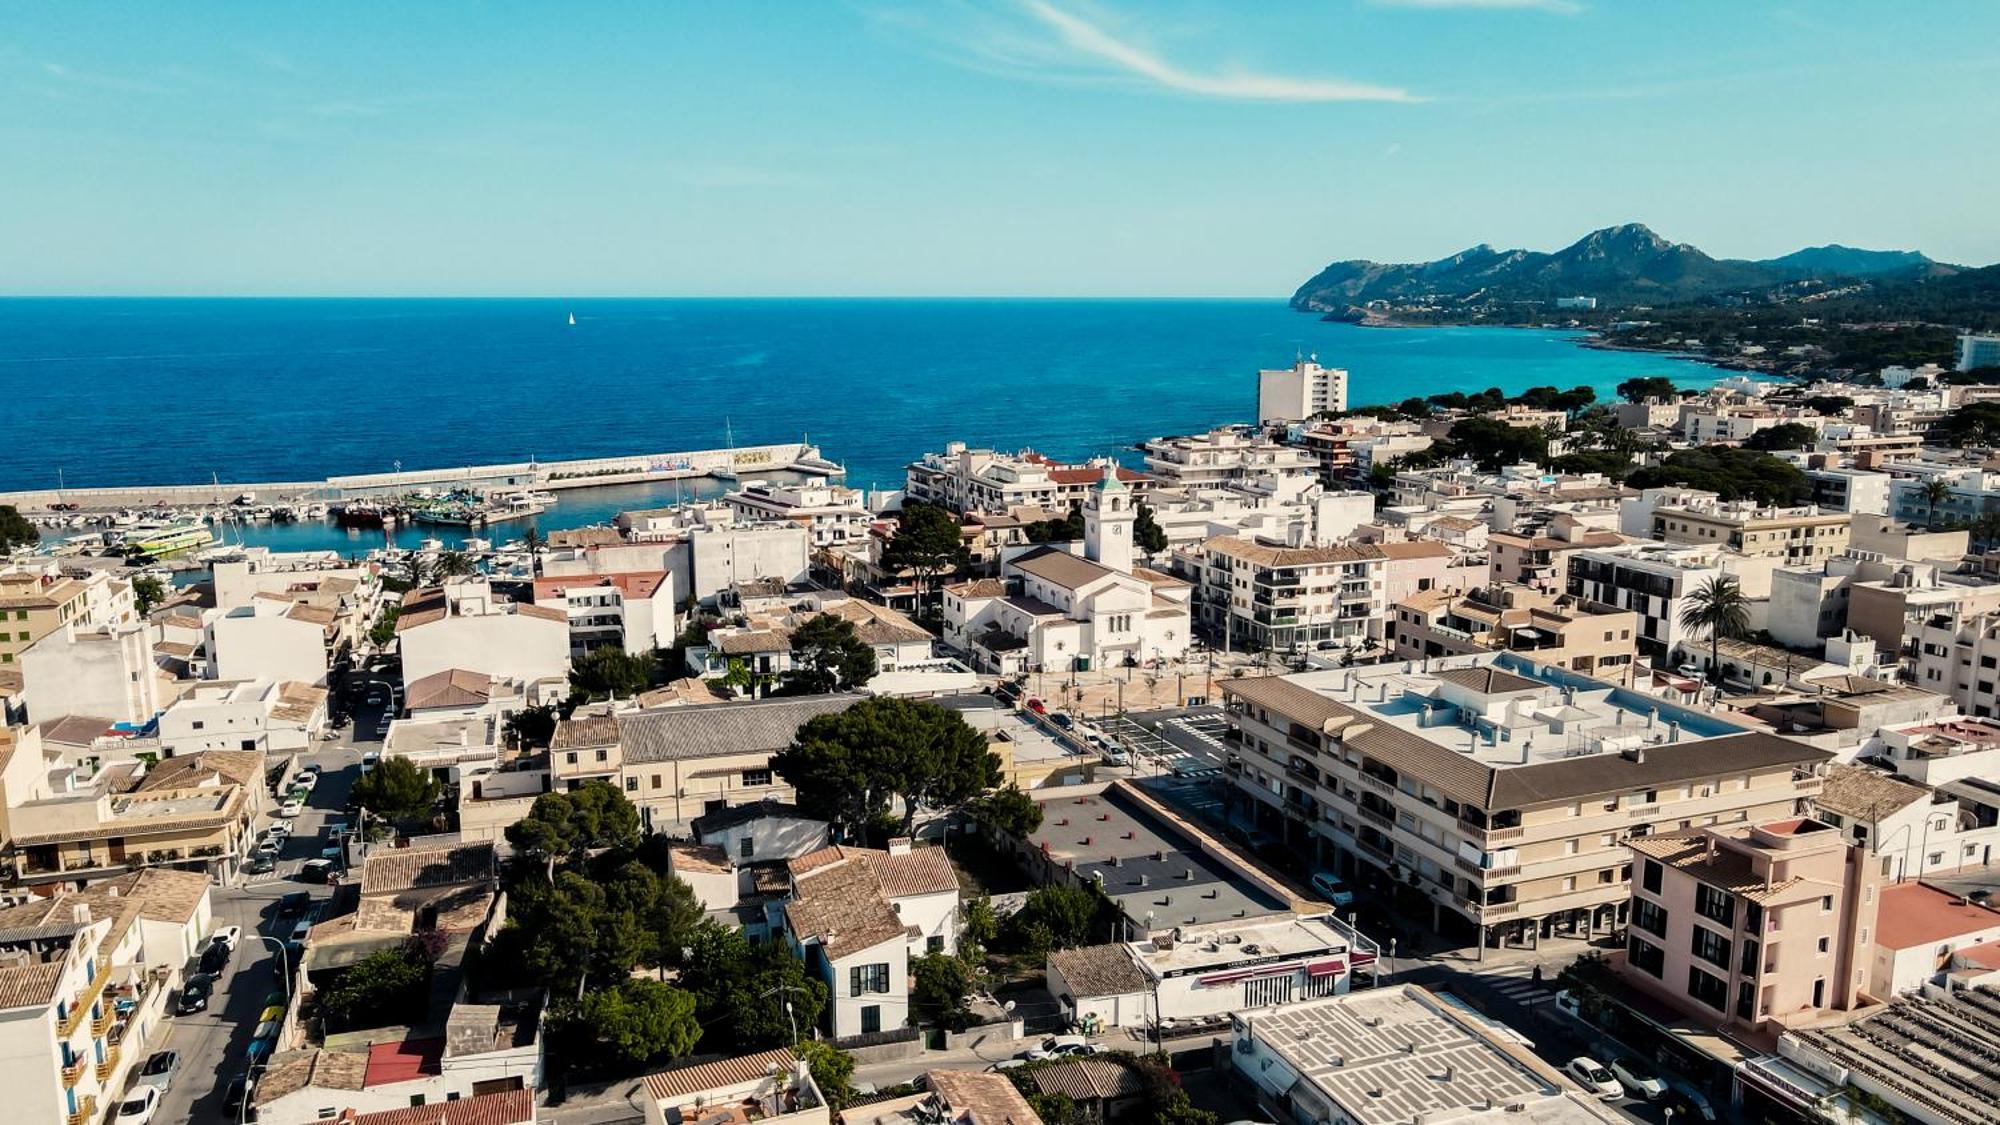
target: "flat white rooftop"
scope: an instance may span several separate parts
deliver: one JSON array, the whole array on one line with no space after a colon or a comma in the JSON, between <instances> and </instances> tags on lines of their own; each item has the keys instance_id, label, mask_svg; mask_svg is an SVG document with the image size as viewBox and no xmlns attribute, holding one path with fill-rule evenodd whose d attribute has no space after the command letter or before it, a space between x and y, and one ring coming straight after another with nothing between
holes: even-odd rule
<instances>
[{"instance_id":1,"label":"flat white rooftop","mask_svg":"<svg viewBox=\"0 0 2000 1125\"><path fill-rule=\"evenodd\" d=\"M1493 767L1520 766L1742 733L1746 729L1707 713L1506 653L1482 653L1296 674L1285 679L1364 715L1344 728L1352 733L1362 722L1390 727Z\"/></svg>"},{"instance_id":2,"label":"flat white rooftop","mask_svg":"<svg viewBox=\"0 0 2000 1125\"><path fill-rule=\"evenodd\" d=\"M1137 959L1157 978L1318 955L1331 957L1347 955L1350 945L1345 933L1318 917L1303 918L1279 918L1185 929L1180 940L1163 949L1151 941L1130 944Z\"/></svg>"}]
</instances>

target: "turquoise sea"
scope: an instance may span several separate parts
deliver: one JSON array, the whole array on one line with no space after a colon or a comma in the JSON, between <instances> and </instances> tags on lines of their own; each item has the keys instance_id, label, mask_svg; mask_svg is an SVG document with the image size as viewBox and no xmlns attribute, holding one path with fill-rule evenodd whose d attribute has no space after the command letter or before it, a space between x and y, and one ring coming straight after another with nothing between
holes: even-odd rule
<instances>
[{"instance_id":1,"label":"turquoise sea","mask_svg":"<svg viewBox=\"0 0 2000 1125\"><path fill-rule=\"evenodd\" d=\"M1305 352L1350 371L1355 405L1454 390L1589 385L1605 397L1625 378L1657 374L1704 385L1716 372L1672 357L1579 348L1570 333L1486 328L1376 329L1324 322L1275 300L810 300L0 299L0 393L11 406L9 440L0 443L0 489L71 486L315 478L337 473L720 447L810 437L861 486L897 487L906 461L952 440L1073 458L1129 451L1141 439L1251 418L1257 368L1283 366ZM573 492L543 520L545 530L601 520L620 508L672 499L672 485ZM249 535L280 546L368 546L329 527L254 529Z\"/></svg>"}]
</instances>

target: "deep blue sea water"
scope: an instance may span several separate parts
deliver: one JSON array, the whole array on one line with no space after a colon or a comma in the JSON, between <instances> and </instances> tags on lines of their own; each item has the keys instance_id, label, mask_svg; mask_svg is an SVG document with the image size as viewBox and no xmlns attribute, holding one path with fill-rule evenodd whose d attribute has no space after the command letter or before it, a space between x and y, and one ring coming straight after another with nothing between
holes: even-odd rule
<instances>
[{"instance_id":1,"label":"deep blue sea water","mask_svg":"<svg viewBox=\"0 0 2000 1125\"><path fill-rule=\"evenodd\" d=\"M1455 390L1590 385L1605 398L1621 380L1659 373L1693 385L1713 380L1713 370L1663 356L1581 349L1567 333L1483 328L1372 329L1324 322L1272 300L806 300L0 299L0 394L11 405L7 440L0 443L0 490L54 486L58 466L71 486L310 478L350 472L682 450L809 438L847 466L850 485L896 487L906 461L952 440L1075 458L1128 451L1143 438L1251 419L1257 368L1288 365L1299 352L1350 370L1354 405ZM544 525L569 526L662 498L657 488L570 494ZM278 530L283 545L298 546L308 529Z\"/></svg>"}]
</instances>

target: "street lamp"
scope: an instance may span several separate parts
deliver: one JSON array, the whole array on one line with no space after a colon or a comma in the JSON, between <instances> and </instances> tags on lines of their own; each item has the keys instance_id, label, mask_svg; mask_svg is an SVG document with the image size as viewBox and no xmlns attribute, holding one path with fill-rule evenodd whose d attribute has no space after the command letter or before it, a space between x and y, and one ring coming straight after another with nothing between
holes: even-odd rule
<instances>
[{"instance_id":1,"label":"street lamp","mask_svg":"<svg viewBox=\"0 0 2000 1125\"><path fill-rule=\"evenodd\" d=\"M292 991L292 980L290 971L289 954L286 945L278 939L264 934L255 935L262 941L269 944L277 950L280 961L282 981L286 998L289 1002Z\"/></svg>"}]
</instances>

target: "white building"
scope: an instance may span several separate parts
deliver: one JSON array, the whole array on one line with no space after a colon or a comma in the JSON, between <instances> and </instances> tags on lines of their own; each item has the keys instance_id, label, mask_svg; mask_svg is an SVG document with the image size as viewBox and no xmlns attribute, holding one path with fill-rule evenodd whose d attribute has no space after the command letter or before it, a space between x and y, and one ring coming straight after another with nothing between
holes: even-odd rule
<instances>
[{"instance_id":1,"label":"white building","mask_svg":"<svg viewBox=\"0 0 2000 1125\"><path fill-rule=\"evenodd\" d=\"M1897 881L1953 872L1965 867L1984 867L1993 857L1996 843L2000 843L2000 825L1994 824L1991 805L1980 818L1977 808L1963 808L1947 790L1933 790L1860 765L1834 765L1827 772L1814 816L1841 831L1851 843L1867 847L1874 856L1885 860L1885 876ZM1952 725L1947 722L1904 727L1904 739L1911 731ZM2000 797L1988 790L1989 802Z\"/></svg>"},{"instance_id":2,"label":"white building","mask_svg":"<svg viewBox=\"0 0 2000 1125\"><path fill-rule=\"evenodd\" d=\"M1286 652L1317 647L1324 642L1351 648L1380 633L1388 605L1387 558L1380 546L1361 544L1316 547L1272 544L1219 535L1182 556L1186 565L1198 569L1197 599L1204 628L1227 650Z\"/></svg>"},{"instance_id":3,"label":"white building","mask_svg":"<svg viewBox=\"0 0 2000 1125\"><path fill-rule=\"evenodd\" d=\"M1889 510L1891 477L1887 473L1845 468L1807 469L1805 474L1813 489L1813 504L1823 510L1856 514L1887 515Z\"/></svg>"},{"instance_id":4,"label":"white building","mask_svg":"<svg viewBox=\"0 0 2000 1125\"><path fill-rule=\"evenodd\" d=\"M1406 1125L1413 1121L1450 1121L1464 1125L1496 1125L1517 1120L1547 1125L1594 1125L1624 1120L1521 1047L1527 1040L1501 1026L1446 1003L1422 988L1407 984L1235 1017L1230 1066L1275 1119L1360 1125Z\"/></svg>"},{"instance_id":5,"label":"white building","mask_svg":"<svg viewBox=\"0 0 2000 1125\"><path fill-rule=\"evenodd\" d=\"M791 895L781 908L787 940L829 988L828 1029L835 1039L903 1027L909 1020L909 958L957 949L958 880L941 847L911 849L907 840L893 841L886 853L837 845L790 860Z\"/></svg>"},{"instance_id":6,"label":"white building","mask_svg":"<svg viewBox=\"0 0 2000 1125\"><path fill-rule=\"evenodd\" d=\"M1002 562L1002 577L947 586L944 599L945 642L971 655L977 667L1002 673L1110 667L1179 659L1186 652L1191 626L1187 584L1135 565L1133 493L1106 468L1084 506L1085 534L1082 557L1057 546L1039 546Z\"/></svg>"},{"instance_id":7,"label":"white building","mask_svg":"<svg viewBox=\"0 0 2000 1125\"><path fill-rule=\"evenodd\" d=\"M674 596L682 600L691 595L707 606L737 586L775 581L787 585L803 582L809 574L811 545L808 527L788 520L746 520L731 506L717 502L676 507L621 512L616 520L624 538L607 529L580 529L567 544L543 553L543 576L607 575L665 570L671 573Z\"/></svg>"},{"instance_id":8,"label":"white building","mask_svg":"<svg viewBox=\"0 0 2000 1125\"><path fill-rule=\"evenodd\" d=\"M159 715L158 736L162 750L170 757L215 750L235 750L280 753L306 749L325 724L327 690L307 683L253 679L237 681L205 681L196 685Z\"/></svg>"},{"instance_id":9,"label":"white building","mask_svg":"<svg viewBox=\"0 0 2000 1125\"><path fill-rule=\"evenodd\" d=\"M571 646L568 610L513 602L495 595L484 578L452 582L444 587L414 590L405 596L395 629L402 656L404 685L441 671L460 669L529 682L567 676Z\"/></svg>"},{"instance_id":10,"label":"white building","mask_svg":"<svg viewBox=\"0 0 2000 1125\"><path fill-rule=\"evenodd\" d=\"M816 550L861 542L867 535L873 516L865 504L865 492L817 480L788 484L758 481L723 496L722 502L736 512L744 522L781 521L798 524L807 530L809 545Z\"/></svg>"},{"instance_id":11,"label":"white building","mask_svg":"<svg viewBox=\"0 0 2000 1125\"><path fill-rule=\"evenodd\" d=\"M828 1125L831 1110L814 1081L809 1067L786 1048L761 1053L677 1068L645 1076L641 1109L646 1125L688 1125L717 1117L717 1107L755 1107L755 1114L743 1113L742 1120L769 1125Z\"/></svg>"},{"instance_id":12,"label":"white building","mask_svg":"<svg viewBox=\"0 0 2000 1125\"><path fill-rule=\"evenodd\" d=\"M1962 372L1984 367L2000 366L2000 335L1963 334L1958 337L1958 351L1955 366L1956 370Z\"/></svg>"},{"instance_id":13,"label":"white building","mask_svg":"<svg viewBox=\"0 0 2000 1125\"><path fill-rule=\"evenodd\" d=\"M1321 412L1345 412L1348 401L1348 372L1343 369L1321 367L1315 356L1296 360L1292 368L1260 370L1258 374L1258 424L1285 423L1305 420Z\"/></svg>"},{"instance_id":14,"label":"white building","mask_svg":"<svg viewBox=\"0 0 2000 1125\"><path fill-rule=\"evenodd\" d=\"M665 570L635 573L542 577L534 581L535 605L563 609L568 619L571 657L581 657L600 647L614 646L631 655L672 647L678 635L672 574Z\"/></svg>"},{"instance_id":15,"label":"white building","mask_svg":"<svg viewBox=\"0 0 2000 1125\"><path fill-rule=\"evenodd\" d=\"M142 726L161 710L159 671L156 666L150 627L141 623L84 630L71 623L47 635L22 652L19 659L23 695L32 721L73 714L98 716Z\"/></svg>"},{"instance_id":16,"label":"white building","mask_svg":"<svg viewBox=\"0 0 2000 1125\"><path fill-rule=\"evenodd\" d=\"M1281 496L1294 497L1319 480L1319 462L1305 449L1272 441L1251 427L1224 427L1202 434L1154 438L1144 443L1148 470L1160 481L1160 487L1210 488L1231 485L1263 485Z\"/></svg>"},{"instance_id":17,"label":"white building","mask_svg":"<svg viewBox=\"0 0 2000 1125\"><path fill-rule=\"evenodd\" d=\"M1595 310L1598 304L1598 298L1587 296L1556 297L1555 307L1560 310L1582 310L1586 311Z\"/></svg>"},{"instance_id":18,"label":"white building","mask_svg":"<svg viewBox=\"0 0 2000 1125\"><path fill-rule=\"evenodd\" d=\"M1639 618L1639 653L1662 662L1675 647L1696 634L1682 625L1680 618L1687 595L1725 574L1736 577L1750 603L1751 629L1761 628L1766 620L1772 575L1778 559L1751 559L1712 547L1693 547L1659 543L1643 543L1575 552L1570 556L1567 589L1571 595L1635 612Z\"/></svg>"},{"instance_id":19,"label":"white building","mask_svg":"<svg viewBox=\"0 0 2000 1125\"><path fill-rule=\"evenodd\" d=\"M278 595L258 594L242 606L213 613L207 621L206 649L209 657L208 670L212 678L228 680L267 677L311 683L324 683L330 666L336 619L333 611Z\"/></svg>"}]
</instances>

